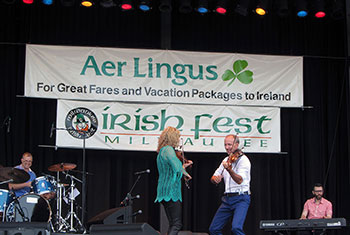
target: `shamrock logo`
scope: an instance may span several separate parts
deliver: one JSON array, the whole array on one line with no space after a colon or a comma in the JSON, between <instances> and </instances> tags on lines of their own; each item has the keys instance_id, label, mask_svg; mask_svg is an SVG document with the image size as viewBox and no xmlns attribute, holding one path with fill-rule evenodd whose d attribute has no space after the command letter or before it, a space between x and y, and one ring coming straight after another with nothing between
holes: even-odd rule
<instances>
[{"instance_id":1,"label":"shamrock logo","mask_svg":"<svg viewBox=\"0 0 350 235\"><path fill-rule=\"evenodd\" d=\"M223 81L227 81L231 80L229 84L227 85L229 86L233 83L236 78L241 82L244 84L250 84L253 80L253 72L249 70L243 70L248 66L248 62L245 60L236 60L233 65L233 71L229 70L229 69L225 71L223 75L222 74L222 79Z\"/></svg>"}]
</instances>

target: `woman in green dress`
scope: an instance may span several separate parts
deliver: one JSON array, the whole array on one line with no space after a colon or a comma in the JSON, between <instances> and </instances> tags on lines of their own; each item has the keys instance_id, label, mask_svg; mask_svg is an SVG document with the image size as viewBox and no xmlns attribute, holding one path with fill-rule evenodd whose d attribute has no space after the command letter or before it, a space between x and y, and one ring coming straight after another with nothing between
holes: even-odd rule
<instances>
[{"instance_id":1,"label":"woman in green dress","mask_svg":"<svg viewBox=\"0 0 350 235\"><path fill-rule=\"evenodd\" d=\"M158 142L158 146L157 150L158 154L157 159L157 165L159 176L157 190L157 197L155 201L163 204L169 222L168 235L177 235L182 226L182 206L181 183L182 176L187 181L191 179L191 176L184 170L193 162L187 159L186 163L179 160L176 155L175 148L178 147L180 138L180 131L173 127L167 127L161 134Z\"/></svg>"}]
</instances>

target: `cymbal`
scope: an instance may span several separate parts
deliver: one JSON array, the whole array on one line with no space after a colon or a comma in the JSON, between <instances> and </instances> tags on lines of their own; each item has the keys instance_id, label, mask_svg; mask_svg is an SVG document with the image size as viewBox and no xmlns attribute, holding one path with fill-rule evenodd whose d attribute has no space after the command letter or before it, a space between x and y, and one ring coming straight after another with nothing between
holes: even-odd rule
<instances>
[{"instance_id":1,"label":"cymbal","mask_svg":"<svg viewBox=\"0 0 350 235\"><path fill-rule=\"evenodd\" d=\"M52 172L66 171L71 170L75 168L76 168L76 164L70 163L60 163L52 165L47 169Z\"/></svg>"},{"instance_id":2,"label":"cymbal","mask_svg":"<svg viewBox=\"0 0 350 235\"><path fill-rule=\"evenodd\" d=\"M10 183L17 184L26 182L30 179L30 175L25 171L24 170L10 167L2 167L0 170L0 181L14 180Z\"/></svg>"}]
</instances>

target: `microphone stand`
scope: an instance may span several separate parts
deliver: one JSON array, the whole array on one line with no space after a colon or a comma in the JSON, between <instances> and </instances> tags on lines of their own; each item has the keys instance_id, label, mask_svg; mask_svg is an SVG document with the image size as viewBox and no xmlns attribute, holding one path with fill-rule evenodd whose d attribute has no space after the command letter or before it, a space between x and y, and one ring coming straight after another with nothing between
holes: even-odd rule
<instances>
[{"instance_id":1,"label":"microphone stand","mask_svg":"<svg viewBox=\"0 0 350 235\"><path fill-rule=\"evenodd\" d=\"M10 116L6 116L4 120L3 121L1 128L4 128L5 126L7 127L6 132L9 133L10 133L11 118Z\"/></svg>"},{"instance_id":2,"label":"microphone stand","mask_svg":"<svg viewBox=\"0 0 350 235\"><path fill-rule=\"evenodd\" d=\"M133 222L133 218L132 210L133 200L134 198L131 194L138 181L140 180L141 176L141 174L139 174L137 178L131 188L124 199L120 204L121 205L125 206L124 223L128 224Z\"/></svg>"},{"instance_id":3,"label":"microphone stand","mask_svg":"<svg viewBox=\"0 0 350 235\"><path fill-rule=\"evenodd\" d=\"M83 131L83 151L82 155L83 159L83 166L82 183L82 221L83 227L85 223L86 211L86 131Z\"/></svg>"},{"instance_id":4,"label":"microphone stand","mask_svg":"<svg viewBox=\"0 0 350 235\"><path fill-rule=\"evenodd\" d=\"M84 230L84 234L86 231L85 225L86 211L86 169L86 132L88 131L83 130L79 130L79 131L82 135L83 144L82 149L82 160L83 164L82 183L82 218L81 222ZM63 130L68 131L73 129L61 128L56 128L52 126L51 129L50 137L52 136L52 132L55 130Z\"/></svg>"}]
</instances>

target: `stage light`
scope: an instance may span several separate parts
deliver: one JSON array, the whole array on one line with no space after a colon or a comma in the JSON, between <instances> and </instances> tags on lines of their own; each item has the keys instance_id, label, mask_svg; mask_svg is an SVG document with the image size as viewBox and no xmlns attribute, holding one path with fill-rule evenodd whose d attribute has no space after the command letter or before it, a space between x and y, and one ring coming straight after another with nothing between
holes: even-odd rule
<instances>
[{"instance_id":1,"label":"stage light","mask_svg":"<svg viewBox=\"0 0 350 235\"><path fill-rule=\"evenodd\" d=\"M34 0L23 0L23 3L28 4L33 4Z\"/></svg>"},{"instance_id":2,"label":"stage light","mask_svg":"<svg viewBox=\"0 0 350 235\"><path fill-rule=\"evenodd\" d=\"M52 5L53 4L53 0L42 0L42 3L46 5Z\"/></svg>"},{"instance_id":3,"label":"stage light","mask_svg":"<svg viewBox=\"0 0 350 235\"><path fill-rule=\"evenodd\" d=\"M315 17L318 18L322 18L326 16L325 9L325 4L324 0L315 0Z\"/></svg>"},{"instance_id":4,"label":"stage light","mask_svg":"<svg viewBox=\"0 0 350 235\"><path fill-rule=\"evenodd\" d=\"M277 0L279 1L275 1L275 6L277 10L277 14L281 17L286 17L288 14L288 0Z\"/></svg>"},{"instance_id":5,"label":"stage light","mask_svg":"<svg viewBox=\"0 0 350 235\"><path fill-rule=\"evenodd\" d=\"M115 7L116 5L113 0L101 0L100 3L101 6L105 8Z\"/></svg>"},{"instance_id":6,"label":"stage light","mask_svg":"<svg viewBox=\"0 0 350 235\"><path fill-rule=\"evenodd\" d=\"M228 0L218 0L215 10L218 13L222 15L226 14L227 10L228 2Z\"/></svg>"},{"instance_id":7,"label":"stage light","mask_svg":"<svg viewBox=\"0 0 350 235\"><path fill-rule=\"evenodd\" d=\"M75 5L75 0L61 0L61 5L65 7L71 7Z\"/></svg>"},{"instance_id":8,"label":"stage light","mask_svg":"<svg viewBox=\"0 0 350 235\"><path fill-rule=\"evenodd\" d=\"M296 0L295 3L296 10L297 16L302 18L307 16L308 14L307 1L305 0Z\"/></svg>"},{"instance_id":9,"label":"stage light","mask_svg":"<svg viewBox=\"0 0 350 235\"><path fill-rule=\"evenodd\" d=\"M179 8L179 12L182 13L186 14L192 12L192 9L191 0L179 0L180 3Z\"/></svg>"},{"instance_id":10,"label":"stage light","mask_svg":"<svg viewBox=\"0 0 350 235\"><path fill-rule=\"evenodd\" d=\"M260 7L257 7L255 11L257 14L263 16L267 13L265 9Z\"/></svg>"},{"instance_id":11,"label":"stage light","mask_svg":"<svg viewBox=\"0 0 350 235\"><path fill-rule=\"evenodd\" d=\"M172 11L171 0L162 0L160 1L159 10L162 12L170 12Z\"/></svg>"},{"instance_id":12,"label":"stage light","mask_svg":"<svg viewBox=\"0 0 350 235\"><path fill-rule=\"evenodd\" d=\"M250 7L250 0L238 0L235 10L235 12L243 16L247 16L248 14L248 10Z\"/></svg>"},{"instance_id":13,"label":"stage light","mask_svg":"<svg viewBox=\"0 0 350 235\"><path fill-rule=\"evenodd\" d=\"M120 6L123 11L128 11L133 9L132 0L122 0L121 4Z\"/></svg>"},{"instance_id":14,"label":"stage light","mask_svg":"<svg viewBox=\"0 0 350 235\"><path fill-rule=\"evenodd\" d=\"M81 3L82 6L87 7L91 7L93 4L92 0L82 0Z\"/></svg>"},{"instance_id":15,"label":"stage light","mask_svg":"<svg viewBox=\"0 0 350 235\"><path fill-rule=\"evenodd\" d=\"M267 14L269 8L270 2L270 0L259 0L258 4L255 10L255 12L259 15L263 16Z\"/></svg>"},{"instance_id":16,"label":"stage light","mask_svg":"<svg viewBox=\"0 0 350 235\"><path fill-rule=\"evenodd\" d=\"M341 19L343 19L345 16L345 11L344 2L341 0L333 0L332 8L331 13L332 14L330 14L332 18L336 20Z\"/></svg>"},{"instance_id":17,"label":"stage light","mask_svg":"<svg viewBox=\"0 0 350 235\"><path fill-rule=\"evenodd\" d=\"M197 10L199 13L204 14L208 12L208 8L204 7L198 7Z\"/></svg>"},{"instance_id":18,"label":"stage light","mask_svg":"<svg viewBox=\"0 0 350 235\"><path fill-rule=\"evenodd\" d=\"M300 10L302 11L298 11L297 14L297 16L302 18L307 16L308 14L308 12L306 11Z\"/></svg>"},{"instance_id":19,"label":"stage light","mask_svg":"<svg viewBox=\"0 0 350 235\"><path fill-rule=\"evenodd\" d=\"M209 10L208 9L209 4L208 1L210 0L198 0L198 5L196 9L196 11L202 14L208 13Z\"/></svg>"},{"instance_id":20,"label":"stage light","mask_svg":"<svg viewBox=\"0 0 350 235\"><path fill-rule=\"evenodd\" d=\"M150 0L141 0L139 5L139 9L145 12L151 10Z\"/></svg>"},{"instance_id":21,"label":"stage light","mask_svg":"<svg viewBox=\"0 0 350 235\"><path fill-rule=\"evenodd\" d=\"M324 18L326 15L327 14L323 11L319 11L315 13L315 17L318 18Z\"/></svg>"}]
</instances>

